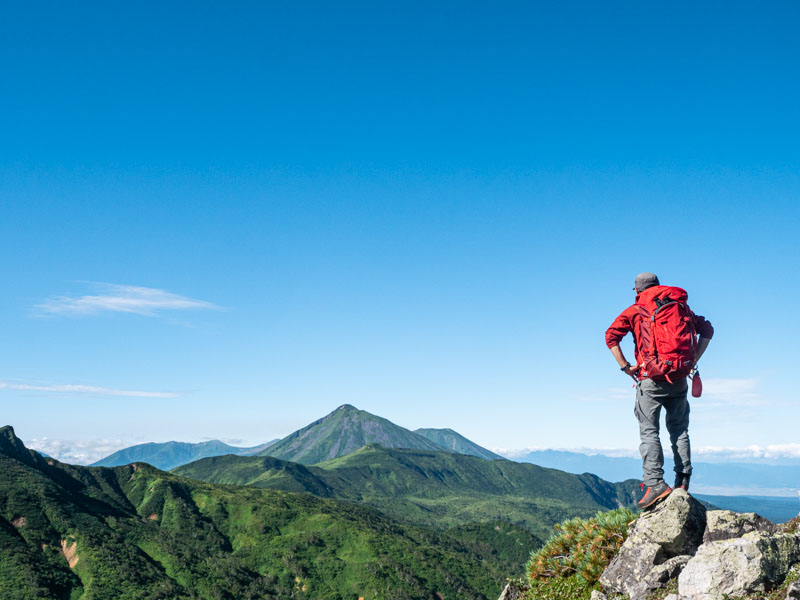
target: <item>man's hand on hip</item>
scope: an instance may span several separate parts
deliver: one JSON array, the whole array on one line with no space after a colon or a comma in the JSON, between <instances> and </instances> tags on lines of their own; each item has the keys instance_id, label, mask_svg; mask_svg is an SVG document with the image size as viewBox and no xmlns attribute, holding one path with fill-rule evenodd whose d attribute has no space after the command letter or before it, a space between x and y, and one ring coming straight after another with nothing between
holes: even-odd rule
<instances>
[{"instance_id":1,"label":"man's hand on hip","mask_svg":"<svg viewBox=\"0 0 800 600\"><path fill-rule=\"evenodd\" d=\"M638 381L637 372L638 374L639 368L637 365L627 365L627 367L622 370L624 373L632 377L636 381Z\"/></svg>"}]
</instances>

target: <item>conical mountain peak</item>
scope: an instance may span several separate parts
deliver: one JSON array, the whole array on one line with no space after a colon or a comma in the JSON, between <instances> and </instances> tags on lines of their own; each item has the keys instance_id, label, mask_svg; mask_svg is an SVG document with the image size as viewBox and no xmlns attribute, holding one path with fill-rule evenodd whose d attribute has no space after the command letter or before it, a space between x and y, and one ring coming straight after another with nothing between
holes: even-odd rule
<instances>
[{"instance_id":1,"label":"conical mountain peak","mask_svg":"<svg viewBox=\"0 0 800 600\"><path fill-rule=\"evenodd\" d=\"M322 418L291 434L266 450L261 454L304 464L313 464L351 453L366 445L377 444L387 447L443 451L441 446L409 430L395 424L388 420L357 408L349 404L344 404Z\"/></svg>"},{"instance_id":2,"label":"conical mountain peak","mask_svg":"<svg viewBox=\"0 0 800 600\"><path fill-rule=\"evenodd\" d=\"M347 416L351 417L359 415L368 415L373 416L365 411L361 410L354 406L350 404L343 404L327 415L320 420L324 420L332 418Z\"/></svg>"}]
</instances>

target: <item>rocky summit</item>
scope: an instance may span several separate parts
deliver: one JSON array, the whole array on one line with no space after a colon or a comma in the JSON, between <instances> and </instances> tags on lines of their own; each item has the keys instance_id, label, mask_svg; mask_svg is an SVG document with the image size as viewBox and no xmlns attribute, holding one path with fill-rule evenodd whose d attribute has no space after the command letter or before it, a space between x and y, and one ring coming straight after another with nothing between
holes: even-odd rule
<instances>
[{"instance_id":1,"label":"rocky summit","mask_svg":"<svg viewBox=\"0 0 800 600\"><path fill-rule=\"evenodd\" d=\"M721 510L708 510L683 490L677 489L652 510L644 513L630 525L628 536L620 550L602 574L600 582L606 593L594 592L591 598L599 600L621 598L645 600L677 577L678 592L667 597L673 600L721 600L765 593L781 585L791 570L800 567L800 534L795 527L780 527L753 513L740 514ZM788 586L786 599L798 597L798 584Z\"/></svg>"},{"instance_id":2,"label":"rocky summit","mask_svg":"<svg viewBox=\"0 0 800 600\"><path fill-rule=\"evenodd\" d=\"M701 544L707 522L706 508L683 491L679 489L670 494L659 506L643 514L634 521L623 546L601 576L600 583L607 591L627 594L633 599L643 599L679 573Z\"/></svg>"}]
</instances>

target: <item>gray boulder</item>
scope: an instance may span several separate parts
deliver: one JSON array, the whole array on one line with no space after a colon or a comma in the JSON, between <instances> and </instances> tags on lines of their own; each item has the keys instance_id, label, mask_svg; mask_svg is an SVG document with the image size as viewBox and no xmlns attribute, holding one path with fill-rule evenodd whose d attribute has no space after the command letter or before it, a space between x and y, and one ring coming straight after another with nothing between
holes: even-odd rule
<instances>
[{"instance_id":1,"label":"gray boulder","mask_svg":"<svg viewBox=\"0 0 800 600\"><path fill-rule=\"evenodd\" d=\"M678 589L680 597L686 600L723 600L726 594L732 597L743 596L751 593L767 591L783 582L792 565L800 560L800 536L780 533L772 535L761 532L750 532L740 538L714 541L703 544L683 569L678 578Z\"/></svg>"},{"instance_id":2,"label":"gray boulder","mask_svg":"<svg viewBox=\"0 0 800 600\"><path fill-rule=\"evenodd\" d=\"M628 544L627 539L618 553L612 560L601 576L599 582L606 591L627 594L633 598L635 593L641 595L640 585L656 566L666 561L661 546L655 543L641 540L635 544Z\"/></svg>"},{"instance_id":3,"label":"gray boulder","mask_svg":"<svg viewBox=\"0 0 800 600\"><path fill-rule=\"evenodd\" d=\"M643 513L635 522L634 528L629 539L635 544L637 539L644 539L658 544L662 547L666 558L687 554L693 554L701 543L706 526L706 509L702 504L693 498L684 489L676 489L653 510Z\"/></svg>"},{"instance_id":4,"label":"gray boulder","mask_svg":"<svg viewBox=\"0 0 800 600\"><path fill-rule=\"evenodd\" d=\"M675 576L688 561L690 555L694 554L701 543L706 525L706 508L682 489L677 489L652 510L642 514L633 522L626 540L617 554L601 576L600 583L607 592L628 594L632 600L647 597L652 591L661 587L670 578Z\"/></svg>"},{"instance_id":5,"label":"gray boulder","mask_svg":"<svg viewBox=\"0 0 800 600\"><path fill-rule=\"evenodd\" d=\"M667 582L678 575L691 558L689 555L681 555L669 559L665 562L656 566L640 581L629 588L629 594L632 600L638 598L648 598L653 591L664 587Z\"/></svg>"},{"instance_id":6,"label":"gray boulder","mask_svg":"<svg viewBox=\"0 0 800 600\"><path fill-rule=\"evenodd\" d=\"M770 534L777 531L777 525L755 513L737 513L727 510L713 510L706 513L707 524L703 539L703 543L740 537L747 533L757 531Z\"/></svg>"}]
</instances>

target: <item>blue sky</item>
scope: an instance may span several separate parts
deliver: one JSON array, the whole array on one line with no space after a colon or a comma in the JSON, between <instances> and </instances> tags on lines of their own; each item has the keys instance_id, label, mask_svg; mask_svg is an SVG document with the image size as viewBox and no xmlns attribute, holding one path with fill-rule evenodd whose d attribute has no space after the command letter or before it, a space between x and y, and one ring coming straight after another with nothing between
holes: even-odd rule
<instances>
[{"instance_id":1,"label":"blue sky","mask_svg":"<svg viewBox=\"0 0 800 600\"><path fill-rule=\"evenodd\" d=\"M635 3L439 3L241 3L227 6L199 3L6 6L0 24L0 252L0 333L0 411L23 439L98 448L144 441L224 439L250 445L285 435L347 402L408 427L452 427L486 447L637 448L631 389L603 344L603 330L632 299L632 277L646 269L689 291L691 307L711 320L718 332L701 366L708 394L694 403L691 433L696 448L732 448L800 454L795 366L800 164L800 87L796 3L680 3L658 6Z\"/></svg>"}]
</instances>

